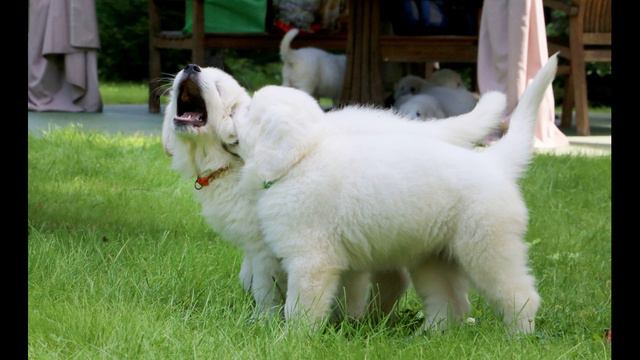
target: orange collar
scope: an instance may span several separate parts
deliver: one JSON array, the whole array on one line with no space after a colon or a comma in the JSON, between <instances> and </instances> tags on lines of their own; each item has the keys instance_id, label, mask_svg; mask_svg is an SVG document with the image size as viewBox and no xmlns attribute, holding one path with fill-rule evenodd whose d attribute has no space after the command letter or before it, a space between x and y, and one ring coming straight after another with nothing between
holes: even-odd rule
<instances>
[{"instance_id":1,"label":"orange collar","mask_svg":"<svg viewBox=\"0 0 640 360\"><path fill-rule=\"evenodd\" d=\"M214 171L208 175L206 176L198 176L195 181L194 186L195 189L198 190L202 189L203 187L207 186L217 178L224 172L228 170L228 166L224 166Z\"/></svg>"}]
</instances>

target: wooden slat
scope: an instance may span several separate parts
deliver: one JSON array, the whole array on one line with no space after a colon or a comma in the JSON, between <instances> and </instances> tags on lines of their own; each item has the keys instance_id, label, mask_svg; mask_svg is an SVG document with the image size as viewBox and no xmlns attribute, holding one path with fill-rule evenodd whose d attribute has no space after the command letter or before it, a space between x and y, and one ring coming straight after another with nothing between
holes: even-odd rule
<instances>
[{"instance_id":1,"label":"wooden slat","mask_svg":"<svg viewBox=\"0 0 640 360\"><path fill-rule=\"evenodd\" d=\"M282 35L263 34L205 34L204 41L205 48L224 48L247 49L277 49L282 38ZM329 36L319 35L306 37L298 35L291 44L292 48L309 47L316 47L333 51L344 51L346 44L346 36ZM192 43L192 37L179 31L165 31L152 38L154 45L160 48L183 49L191 49Z\"/></svg>"},{"instance_id":2,"label":"wooden slat","mask_svg":"<svg viewBox=\"0 0 640 360\"><path fill-rule=\"evenodd\" d=\"M430 61L453 62L468 62L473 63L477 61L478 39L476 36L380 36L380 49L382 57L384 61L404 62L423 62Z\"/></svg>"},{"instance_id":3,"label":"wooden slat","mask_svg":"<svg viewBox=\"0 0 640 360\"><path fill-rule=\"evenodd\" d=\"M224 48L267 49L276 49L278 48L283 35L259 34L206 34L205 39L205 47ZM344 51L346 46L346 36L326 36L322 35L308 36L307 37L298 35L292 42L292 48L309 47L309 46L316 47L327 50L337 50Z\"/></svg>"},{"instance_id":4,"label":"wooden slat","mask_svg":"<svg viewBox=\"0 0 640 360\"><path fill-rule=\"evenodd\" d=\"M611 45L612 41L612 38L611 33L584 33L583 36L583 41L585 45Z\"/></svg>"},{"instance_id":5,"label":"wooden slat","mask_svg":"<svg viewBox=\"0 0 640 360\"><path fill-rule=\"evenodd\" d=\"M611 50L605 50L607 49L598 50L600 49L596 50L585 50L584 53L584 60L587 62L610 62L611 60Z\"/></svg>"},{"instance_id":6,"label":"wooden slat","mask_svg":"<svg viewBox=\"0 0 640 360\"><path fill-rule=\"evenodd\" d=\"M611 4L610 0L583 0L579 5L584 8L584 32L603 33L611 32Z\"/></svg>"}]
</instances>

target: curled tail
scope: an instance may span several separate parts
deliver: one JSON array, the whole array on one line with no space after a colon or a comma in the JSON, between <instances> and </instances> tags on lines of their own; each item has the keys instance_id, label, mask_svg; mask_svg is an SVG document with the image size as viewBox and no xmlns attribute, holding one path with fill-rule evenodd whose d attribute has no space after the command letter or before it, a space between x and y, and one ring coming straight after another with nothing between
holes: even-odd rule
<instances>
[{"instance_id":1,"label":"curled tail","mask_svg":"<svg viewBox=\"0 0 640 360\"><path fill-rule=\"evenodd\" d=\"M501 139L485 151L487 155L495 158L497 162L501 163L513 178L516 179L520 177L526 168L531 159L533 151L534 132L535 124L541 102L545 93L551 84L555 76L557 68L557 61L558 52L550 57L544 67L539 70L533 80L525 90L512 114L508 131Z\"/></svg>"},{"instance_id":2,"label":"curled tail","mask_svg":"<svg viewBox=\"0 0 640 360\"><path fill-rule=\"evenodd\" d=\"M292 49L291 50L290 44L294 37L298 34L299 30L295 28L293 28L287 32L281 41L280 46L280 53L281 59L284 63L288 57Z\"/></svg>"},{"instance_id":3,"label":"curled tail","mask_svg":"<svg viewBox=\"0 0 640 360\"><path fill-rule=\"evenodd\" d=\"M504 112L506 107L506 98L504 94L497 92L488 92L482 96L472 111L465 114L429 122L430 131L442 139L449 143L465 147L472 147L474 143L479 142L489 134L493 130L497 129L504 116Z\"/></svg>"}]
</instances>

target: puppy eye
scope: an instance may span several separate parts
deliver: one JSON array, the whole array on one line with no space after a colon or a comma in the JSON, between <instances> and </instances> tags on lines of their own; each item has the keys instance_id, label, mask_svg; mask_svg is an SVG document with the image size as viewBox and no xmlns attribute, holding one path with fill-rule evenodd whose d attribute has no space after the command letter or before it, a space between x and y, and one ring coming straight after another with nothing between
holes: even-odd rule
<instances>
[{"instance_id":1,"label":"puppy eye","mask_svg":"<svg viewBox=\"0 0 640 360\"><path fill-rule=\"evenodd\" d=\"M412 87L411 86L410 91L413 95L414 94L416 90L414 89L416 88Z\"/></svg>"},{"instance_id":2,"label":"puppy eye","mask_svg":"<svg viewBox=\"0 0 640 360\"><path fill-rule=\"evenodd\" d=\"M420 112L416 112L416 116L419 117L421 116Z\"/></svg>"}]
</instances>

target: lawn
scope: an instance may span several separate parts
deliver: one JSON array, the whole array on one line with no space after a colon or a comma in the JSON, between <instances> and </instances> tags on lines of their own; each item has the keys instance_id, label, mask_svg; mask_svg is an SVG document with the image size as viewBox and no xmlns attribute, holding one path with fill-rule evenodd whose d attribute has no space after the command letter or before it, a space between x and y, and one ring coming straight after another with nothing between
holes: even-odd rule
<instances>
[{"instance_id":1,"label":"lawn","mask_svg":"<svg viewBox=\"0 0 640 360\"><path fill-rule=\"evenodd\" d=\"M135 82L117 82L101 81L99 85L99 90L104 104L143 104L148 102L148 84ZM161 96L161 101L166 104L166 97Z\"/></svg>"},{"instance_id":2,"label":"lawn","mask_svg":"<svg viewBox=\"0 0 640 360\"><path fill-rule=\"evenodd\" d=\"M53 131L40 138L28 136L28 174L48 174L28 183L29 246L28 263L28 353L30 359L328 359L396 358L463 359L610 359L611 349L601 336L611 322L611 157L593 157L537 155L522 185L530 213L530 227L525 240L530 244L530 261L543 299L537 320L537 332L530 336L509 337L499 319L479 296L472 294L472 314L477 324L456 326L442 334L412 335L421 307L413 291L402 299L399 323L346 322L315 332L288 326L278 319L251 321L252 299L242 289L237 278L242 254L215 234L199 215L199 206L193 198L193 179L183 179L173 172L157 137L91 134L71 128Z\"/></svg>"},{"instance_id":3,"label":"lawn","mask_svg":"<svg viewBox=\"0 0 640 360\"><path fill-rule=\"evenodd\" d=\"M101 95L104 104L146 104L148 100L148 84L144 83L130 82L113 82L105 81L100 83L99 88ZM258 79L248 83L253 87L246 87L252 92L263 86L270 85L267 78L254 77ZM333 100L326 98L321 98L319 102L322 107L331 107ZM168 92L160 97L161 104L167 104L169 100ZM162 88L165 89L168 83L164 82Z\"/></svg>"}]
</instances>

